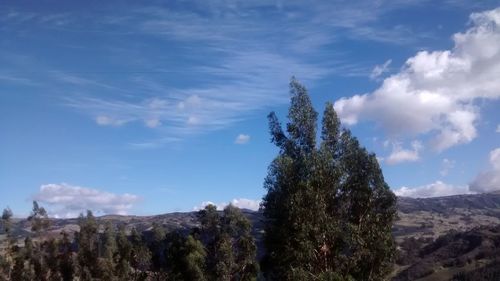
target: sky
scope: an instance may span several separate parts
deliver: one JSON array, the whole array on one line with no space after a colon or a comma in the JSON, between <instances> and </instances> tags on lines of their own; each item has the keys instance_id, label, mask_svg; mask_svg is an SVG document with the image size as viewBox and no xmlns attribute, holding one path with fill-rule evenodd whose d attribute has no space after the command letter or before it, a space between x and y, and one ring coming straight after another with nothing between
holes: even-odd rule
<instances>
[{"instance_id":1,"label":"sky","mask_svg":"<svg viewBox=\"0 0 500 281\"><path fill-rule=\"evenodd\" d=\"M428 197L500 190L500 2L455 0L441 1L392 0L362 1L218 1L7 1L0 2L0 208L10 207L17 217L29 215L32 200L36 200L55 217L72 217L89 208L97 214L125 214L144 215L196 210L211 202L220 207L230 203L243 208L256 209L265 192L263 185L268 166L279 150L271 144L266 115L274 110L285 124L289 99L288 83L293 75L307 87L316 110L321 113L326 102L332 102L342 121L367 149L376 153L387 183L399 196Z\"/></svg>"}]
</instances>

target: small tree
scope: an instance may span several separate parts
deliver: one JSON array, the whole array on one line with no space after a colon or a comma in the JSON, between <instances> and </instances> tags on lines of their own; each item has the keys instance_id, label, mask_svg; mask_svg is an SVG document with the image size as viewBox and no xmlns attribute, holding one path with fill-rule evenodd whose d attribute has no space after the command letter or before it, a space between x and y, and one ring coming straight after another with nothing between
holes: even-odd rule
<instances>
[{"instance_id":1,"label":"small tree","mask_svg":"<svg viewBox=\"0 0 500 281\"><path fill-rule=\"evenodd\" d=\"M7 245L5 251L5 255L0 257L0 280L5 277L5 280L9 279L11 274L11 268L14 261L12 255L12 251L13 239L11 236L12 221L11 221L13 214L10 208L8 207L3 210L1 219L0 224L1 229L5 232L7 239Z\"/></svg>"},{"instance_id":2,"label":"small tree","mask_svg":"<svg viewBox=\"0 0 500 281\"><path fill-rule=\"evenodd\" d=\"M191 235L189 235L186 240L184 244L183 253L183 267L184 269L182 273L183 279L184 280L202 281L206 280L205 271L205 263L206 253L202 243Z\"/></svg>"},{"instance_id":3,"label":"small tree","mask_svg":"<svg viewBox=\"0 0 500 281\"><path fill-rule=\"evenodd\" d=\"M134 227L131 231L131 241L132 247L131 260L130 264L133 269L133 280L147 280L147 272L149 271L151 264L151 253L145 244L141 236Z\"/></svg>"},{"instance_id":4,"label":"small tree","mask_svg":"<svg viewBox=\"0 0 500 281\"><path fill-rule=\"evenodd\" d=\"M152 257L151 269L152 269L154 276L155 280L162 280L165 278L166 260L165 254L166 248L165 242L166 238L166 232L163 226L156 223L153 223L151 236L152 235L151 239L149 242L148 247L151 253Z\"/></svg>"},{"instance_id":5,"label":"small tree","mask_svg":"<svg viewBox=\"0 0 500 281\"><path fill-rule=\"evenodd\" d=\"M83 281L90 280L93 278L99 278L101 273L99 261L99 254L98 250L99 246L98 228L97 223L92 211L88 210L86 217L81 214L79 220L80 231L75 234L78 247L77 263L78 265L78 278Z\"/></svg>"},{"instance_id":6,"label":"small tree","mask_svg":"<svg viewBox=\"0 0 500 281\"><path fill-rule=\"evenodd\" d=\"M116 273L119 280L125 280L129 279L130 273L130 262L132 259L132 246L126 234L125 228L122 224L119 228L118 235L116 239L117 249Z\"/></svg>"},{"instance_id":7,"label":"small tree","mask_svg":"<svg viewBox=\"0 0 500 281\"><path fill-rule=\"evenodd\" d=\"M116 240L116 234L113 226L110 221L106 221L104 228L104 232L102 236L102 240L103 247L102 245L103 250L101 262L102 274L102 279L110 281L115 280L115 258L117 249Z\"/></svg>"},{"instance_id":8,"label":"small tree","mask_svg":"<svg viewBox=\"0 0 500 281\"><path fill-rule=\"evenodd\" d=\"M232 264L230 268L230 272L231 280L253 280L256 278L259 268L256 259L256 247L255 240L251 233L252 227L250 222L243 214L240 209L230 204L224 208L221 220L222 237L221 238L221 248L224 249L225 239L229 243L225 246L230 246Z\"/></svg>"},{"instance_id":9,"label":"small tree","mask_svg":"<svg viewBox=\"0 0 500 281\"><path fill-rule=\"evenodd\" d=\"M12 223L11 221L13 214L13 213L9 207L8 207L3 210L1 219L0 223L1 223L0 225L7 235L9 235L11 230Z\"/></svg>"},{"instance_id":10,"label":"small tree","mask_svg":"<svg viewBox=\"0 0 500 281\"><path fill-rule=\"evenodd\" d=\"M25 269L25 261L22 255L21 254L17 254L14 260L14 264L11 275L9 280L15 281L19 281L32 280L34 280L30 278L29 271L28 273Z\"/></svg>"},{"instance_id":11,"label":"small tree","mask_svg":"<svg viewBox=\"0 0 500 281\"><path fill-rule=\"evenodd\" d=\"M44 256L45 264L48 270L48 276L49 276L48 280L61 280L62 276L60 275L59 268L60 267L59 262L60 262L59 255L59 241L53 238L52 238L44 242Z\"/></svg>"},{"instance_id":12,"label":"small tree","mask_svg":"<svg viewBox=\"0 0 500 281\"><path fill-rule=\"evenodd\" d=\"M187 237L179 231L174 231L167 234L166 241L166 252L167 272L168 280L195 280L200 281L207 280L207 274L205 268L206 251L201 241L197 239L195 234L188 235Z\"/></svg>"},{"instance_id":13,"label":"small tree","mask_svg":"<svg viewBox=\"0 0 500 281\"><path fill-rule=\"evenodd\" d=\"M200 211L198 215L202 226L202 240L206 243L207 253L207 260L206 265L208 273L211 279L218 280L250 280L255 279L258 271L258 266L256 260L256 248L254 239L251 234L251 225L247 218L243 215L239 209L229 204L223 211L222 216L218 214L216 207L212 205L207 205L205 209Z\"/></svg>"},{"instance_id":14,"label":"small tree","mask_svg":"<svg viewBox=\"0 0 500 281\"><path fill-rule=\"evenodd\" d=\"M216 207L210 203L203 209L198 212L198 218L201 224L201 239L205 245L207 254L206 265L207 274L211 279L216 278L216 267L217 259L216 255L217 247L217 239L220 234L220 217Z\"/></svg>"},{"instance_id":15,"label":"small tree","mask_svg":"<svg viewBox=\"0 0 500 281\"><path fill-rule=\"evenodd\" d=\"M183 280L185 272L184 255L184 248L186 240L183 234L178 231L173 231L166 234L165 245L166 245L165 252L165 256L167 268L167 275L169 280Z\"/></svg>"},{"instance_id":16,"label":"small tree","mask_svg":"<svg viewBox=\"0 0 500 281\"><path fill-rule=\"evenodd\" d=\"M50 226L50 220L49 220L47 211L42 207L41 208L37 202L38 201L33 201L33 206L31 215L28 218L28 220L31 224L31 230L37 234L37 237Z\"/></svg>"},{"instance_id":17,"label":"small tree","mask_svg":"<svg viewBox=\"0 0 500 281\"><path fill-rule=\"evenodd\" d=\"M74 265L74 261L72 251L72 244L67 233L63 231L61 234L62 238L60 245L60 250L61 252L59 258L59 269L60 275L63 281L72 281L75 272Z\"/></svg>"}]
</instances>

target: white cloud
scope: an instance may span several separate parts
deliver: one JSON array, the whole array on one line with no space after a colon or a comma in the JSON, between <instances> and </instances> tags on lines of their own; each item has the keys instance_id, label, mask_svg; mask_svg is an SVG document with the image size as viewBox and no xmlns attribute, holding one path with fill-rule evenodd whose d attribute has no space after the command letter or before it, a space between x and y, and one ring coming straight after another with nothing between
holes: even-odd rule
<instances>
[{"instance_id":1,"label":"white cloud","mask_svg":"<svg viewBox=\"0 0 500 281\"><path fill-rule=\"evenodd\" d=\"M496 148L489 153L489 161L492 168L493 169L479 173L473 181L469 185L463 186L456 186L447 184L441 181L437 181L434 183L416 187L408 187L404 186L393 191L398 196L415 197L419 197L423 198L427 197L446 196L460 194L469 194L499 191L500 189L500 148ZM449 160L445 158L443 161L443 167L447 171L455 166L455 161ZM444 170L440 171L442 175Z\"/></svg>"},{"instance_id":2,"label":"white cloud","mask_svg":"<svg viewBox=\"0 0 500 281\"><path fill-rule=\"evenodd\" d=\"M200 123L202 121L196 116L189 116L187 120L187 124L192 125L196 125Z\"/></svg>"},{"instance_id":3,"label":"white cloud","mask_svg":"<svg viewBox=\"0 0 500 281\"><path fill-rule=\"evenodd\" d=\"M393 148L391 153L386 159L385 157L385 162L389 164L396 164L404 162L414 162L420 159L419 153L423 147L420 141L413 141L411 145L411 149L403 149L400 143L396 142L392 144Z\"/></svg>"},{"instance_id":4,"label":"white cloud","mask_svg":"<svg viewBox=\"0 0 500 281\"><path fill-rule=\"evenodd\" d=\"M126 215L129 210L141 199L138 196L126 193L121 195L95 189L70 185L65 183L59 184L45 184L40 187L40 191L32 198L38 201L42 204L48 204L51 215L55 217L75 217L87 210L91 210L97 214L113 214Z\"/></svg>"},{"instance_id":5,"label":"white cloud","mask_svg":"<svg viewBox=\"0 0 500 281\"><path fill-rule=\"evenodd\" d=\"M261 200L256 200L241 198L237 199L233 199L231 202L232 205L242 209L247 209L255 211L259 210L260 206Z\"/></svg>"},{"instance_id":6,"label":"white cloud","mask_svg":"<svg viewBox=\"0 0 500 281\"><path fill-rule=\"evenodd\" d=\"M249 142L250 138L250 136L245 134L240 134L236 137L235 142L237 144L245 144Z\"/></svg>"},{"instance_id":7,"label":"white cloud","mask_svg":"<svg viewBox=\"0 0 500 281\"><path fill-rule=\"evenodd\" d=\"M498 124L496 130L497 133L500 133L500 124Z\"/></svg>"},{"instance_id":8,"label":"white cloud","mask_svg":"<svg viewBox=\"0 0 500 281\"><path fill-rule=\"evenodd\" d=\"M498 99L500 95L500 81L497 77L500 72L500 16L500 8L482 13L471 14L471 27L463 33L458 33L453 36L454 46L451 50L429 52L425 51L418 52L414 57L409 58L401 71L385 79L380 87L371 93L341 99L335 102L335 108L344 122L353 125L362 120L372 120L385 130L391 136L403 137L430 134L432 139L429 144L438 152L456 145L470 142L477 136L476 123L479 118L479 109L475 102L478 99Z\"/></svg>"},{"instance_id":9,"label":"white cloud","mask_svg":"<svg viewBox=\"0 0 500 281\"><path fill-rule=\"evenodd\" d=\"M146 126L150 128L155 128L161 125L162 124L160 120L155 118L151 119L149 119L145 121Z\"/></svg>"},{"instance_id":10,"label":"white cloud","mask_svg":"<svg viewBox=\"0 0 500 281\"><path fill-rule=\"evenodd\" d=\"M380 76L389 71L389 66L392 62L391 58L384 63L385 64L380 65L376 65L373 69L370 75L370 79L375 80L379 78Z\"/></svg>"},{"instance_id":11,"label":"white cloud","mask_svg":"<svg viewBox=\"0 0 500 281\"><path fill-rule=\"evenodd\" d=\"M217 210L223 210L227 205L232 204L232 205L241 209L246 209L256 211L258 211L260 206L261 200L255 200L242 198L232 199L229 203L225 202L219 203L218 204L211 201L205 201L200 204L200 205L193 207L193 211L198 211L203 209L208 205L212 205L216 206Z\"/></svg>"},{"instance_id":12,"label":"white cloud","mask_svg":"<svg viewBox=\"0 0 500 281\"><path fill-rule=\"evenodd\" d=\"M440 174L442 176L447 176L450 170L454 168L455 166L455 162L454 160L450 160L446 158L445 158L442 160Z\"/></svg>"},{"instance_id":13,"label":"white cloud","mask_svg":"<svg viewBox=\"0 0 500 281\"><path fill-rule=\"evenodd\" d=\"M500 190L500 148L496 148L490 152L489 159L490 164L493 169L479 173L476 177L470 184L471 190L479 192L489 192L496 191Z\"/></svg>"},{"instance_id":14,"label":"white cloud","mask_svg":"<svg viewBox=\"0 0 500 281\"><path fill-rule=\"evenodd\" d=\"M112 118L108 116L102 115L98 115L95 120L98 125L105 126L120 126L126 123L128 121L124 120L121 120Z\"/></svg>"},{"instance_id":15,"label":"white cloud","mask_svg":"<svg viewBox=\"0 0 500 281\"><path fill-rule=\"evenodd\" d=\"M422 198L443 196L447 196L461 194L470 194L475 192L469 190L469 186L456 186L450 185L440 181L435 182L430 184L416 187L408 187L404 186L398 189L394 190L394 192L397 196L408 197Z\"/></svg>"}]
</instances>

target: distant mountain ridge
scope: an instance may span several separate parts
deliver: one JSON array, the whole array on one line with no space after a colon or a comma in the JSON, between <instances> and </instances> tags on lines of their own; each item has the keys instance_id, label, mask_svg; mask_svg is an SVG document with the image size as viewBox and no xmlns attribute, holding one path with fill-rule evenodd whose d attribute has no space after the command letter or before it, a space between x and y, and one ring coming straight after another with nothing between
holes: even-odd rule
<instances>
[{"instance_id":1,"label":"distant mountain ridge","mask_svg":"<svg viewBox=\"0 0 500 281\"><path fill-rule=\"evenodd\" d=\"M438 197L422 198L398 197L398 211L405 213L409 213L417 211L429 211L443 213L448 211L453 208L487 209L496 209L500 208L500 192L494 192L492 193L469 194Z\"/></svg>"},{"instance_id":2,"label":"distant mountain ridge","mask_svg":"<svg viewBox=\"0 0 500 281\"><path fill-rule=\"evenodd\" d=\"M458 273L468 276L483 276L487 274L500 274L500 270L496 269L494 261L500 258L500 192L492 193L459 195L429 198L420 198L398 197L398 217L393 226L393 233L398 245L398 257L395 267L394 280L419 280L423 281L448 280ZM161 224L168 230L187 230L199 226L196 212L177 212L150 216L133 216L107 215L96 218L99 224L109 221L116 225L125 225L128 230L135 228L139 231L149 231L153 223ZM72 233L79 230L77 217L69 219L52 219L52 224L49 230L45 235L55 237L60 235L61 231ZM244 215L248 217L253 225L253 234L257 241L259 258L263 253L262 241L263 229L263 217L261 212L243 210ZM15 219L13 231L19 240L31 234L29 222L25 219ZM0 247L5 236L0 233Z\"/></svg>"},{"instance_id":3,"label":"distant mountain ridge","mask_svg":"<svg viewBox=\"0 0 500 281\"><path fill-rule=\"evenodd\" d=\"M431 236L438 236L452 229L464 230L483 225L500 224L500 192L492 193L457 195L440 197L422 198L398 197L398 217L394 226L394 233L396 238L410 235ZM110 221L117 225L125 224L128 230L133 227L140 231L147 230L154 222L163 225L170 230L181 228L187 229L198 225L196 212L176 212L150 216L118 215L107 215L98 217L97 221ZM68 219L51 219L52 225L49 231L55 235L64 230L71 232L78 230L78 217ZM262 212L247 210L243 210L244 214L253 222L255 234L262 231ZM14 225L14 235L21 237L30 234L29 223L26 219L16 219Z\"/></svg>"}]
</instances>

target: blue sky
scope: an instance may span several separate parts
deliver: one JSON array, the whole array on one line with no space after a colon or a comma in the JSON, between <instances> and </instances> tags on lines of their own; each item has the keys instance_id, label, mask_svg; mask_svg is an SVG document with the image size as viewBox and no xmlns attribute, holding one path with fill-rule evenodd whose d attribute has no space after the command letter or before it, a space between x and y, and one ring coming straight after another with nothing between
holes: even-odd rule
<instances>
[{"instance_id":1,"label":"blue sky","mask_svg":"<svg viewBox=\"0 0 500 281\"><path fill-rule=\"evenodd\" d=\"M325 102L331 101L344 122L367 148L378 155L387 182L398 195L421 197L500 190L500 81L500 3L496 1L257 1L85 1L5 1L0 4L0 207L9 206L19 217L28 214L32 200L37 199L55 216L74 216L87 207L100 214L113 213L142 215L178 211L189 211L210 201L220 205L230 202L242 207L255 208L265 192L262 185L269 164L278 151L269 141L266 114L274 109L285 123L288 100L288 81L293 74L305 84L318 111L322 112Z\"/></svg>"}]
</instances>

